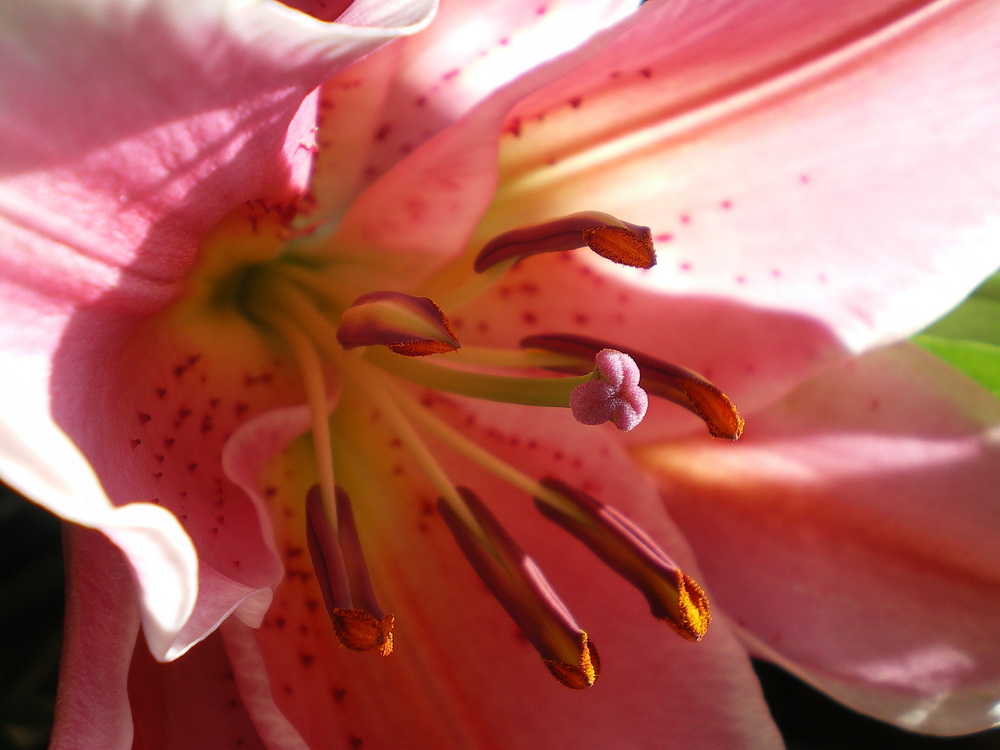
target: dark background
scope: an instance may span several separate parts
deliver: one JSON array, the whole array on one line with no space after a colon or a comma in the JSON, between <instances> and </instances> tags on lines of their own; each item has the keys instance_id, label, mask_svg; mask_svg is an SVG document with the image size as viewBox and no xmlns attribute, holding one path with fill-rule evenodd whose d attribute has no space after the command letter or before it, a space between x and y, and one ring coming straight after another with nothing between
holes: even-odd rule
<instances>
[{"instance_id":1,"label":"dark background","mask_svg":"<svg viewBox=\"0 0 1000 750\"><path fill-rule=\"evenodd\" d=\"M0 750L39 750L46 747L52 717L60 651L63 604L63 582L59 520L0 485ZM851 712L773 666L759 662L757 669L772 711L791 750L1000 750L1000 730L968 737L945 739L916 736Z\"/></svg>"}]
</instances>

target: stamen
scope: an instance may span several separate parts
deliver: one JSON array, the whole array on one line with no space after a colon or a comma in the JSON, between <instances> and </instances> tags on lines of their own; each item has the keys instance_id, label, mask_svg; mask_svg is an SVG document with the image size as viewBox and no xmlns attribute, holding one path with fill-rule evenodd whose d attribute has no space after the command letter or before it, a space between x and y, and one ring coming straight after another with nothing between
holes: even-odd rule
<instances>
[{"instance_id":1,"label":"stamen","mask_svg":"<svg viewBox=\"0 0 1000 750\"><path fill-rule=\"evenodd\" d=\"M459 431L448 425L414 400L404 394L397 392L393 398L403 412L416 424L441 442L457 451L501 479L533 496L549 492L536 481L514 467L501 460L489 451L472 441Z\"/></svg>"},{"instance_id":2,"label":"stamen","mask_svg":"<svg viewBox=\"0 0 1000 750\"><path fill-rule=\"evenodd\" d=\"M600 666L597 651L532 559L526 555L476 495L461 486L459 490L478 528L472 527L468 520L459 517L446 502L440 501L438 505L440 512L464 554L480 577L538 652L547 668L563 685L575 689L582 689L593 685L599 674Z\"/></svg>"},{"instance_id":3,"label":"stamen","mask_svg":"<svg viewBox=\"0 0 1000 750\"><path fill-rule=\"evenodd\" d=\"M709 603L703 591L691 577L681 571L651 537L614 507L605 504L555 478L543 478L540 483L564 502L555 503L551 494L535 498L536 505L544 515L584 543L604 562L639 589L646 598L654 616L664 621L686 639L698 642L703 638L711 621L711 613Z\"/></svg>"},{"instance_id":4,"label":"stamen","mask_svg":"<svg viewBox=\"0 0 1000 750\"><path fill-rule=\"evenodd\" d=\"M324 504L332 509L335 503L335 496L330 429L328 418L330 407L328 403L324 374L320 358L310 340L289 317L276 310L253 310L255 315L274 330L291 349L302 377L311 419L311 433L315 465Z\"/></svg>"},{"instance_id":5,"label":"stamen","mask_svg":"<svg viewBox=\"0 0 1000 750\"><path fill-rule=\"evenodd\" d=\"M337 309L345 309L357 296L357 287L343 281L344 271L340 266L335 270L339 273L335 276L331 267L322 267L318 268L286 262L280 265L275 274L294 283L309 293L329 303Z\"/></svg>"},{"instance_id":6,"label":"stamen","mask_svg":"<svg viewBox=\"0 0 1000 750\"><path fill-rule=\"evenodd\" d=\"M474 270L480 273L503 261L528 257L537 254L569 250L587 246L599 255L621 265L648 269L655 265L656 259L650 228L625 222L603 212L589 211L574 214L541 224L515 229L495 237L482 248L474 263Z\"/></svg>"},{"instance_id":7,"label":"stamen","mask_svg":"<svg viewBox=\"0 0 1000 750\"><path fill-rule=\"evenodd\" d=\"M346 493L338 487L336 491L337 535L335 536L324 510L318 487L313 486L306 497L307 524L307 541L317 580L337 638L347 648L358 651L377 650L382 657L392 653L394 616L383 613L374 595L363 554L349 499Z\"/></svg>"},{"instance_id":8,"label":"stamen","mask_svg":"<svg viewBox=\"0 0 1000 750\"><path fill-rule=\"evenodd\" d=\"M467 515L462 498L432 453L424 443L398 404L401 397L386 381L385 375L375 368L368 368L369 372L360 377L352 372L345 372L351 383L364 392L384 415L411 456L435 488L459 514Z\"/></svg>"},{"instance_id":9,"label":"stamen","mask_svg":"<svg viewBox=\"0 0 1000 750\"><path fill-rule=\"evenodd\" d=\"M460 347L448 320L438 306L431 300L425 297L416 297L399 292L383 291L362 295L343 313L337 333L337 340L346 349L362 346L383 345L397 354L408 356L423 356L454 351Z\"/></svg>"},{"instance_id":10,"label":"stamen","mask_svg":"<svg viewBox=\"0 0 1000 750\"><path fill-rule=\"evenodd\" d=\"M737 440L742 434L745 423L730 399L714 385L697 373L638 352L592 338L570 334L547 334L527 337L520 342L523 347L540 349L578 358L578 366L548 367L556 371L572 373L586 371L597 352L611 346L630 356L639 367L641 375L639 384L648 394L665 398L691 411L704 421L713 437Z\"/></svg>"},{"instance_id":11,"label":"stamen","mask_svg":"<svg viewBox=\"0 0 1000 750\"><path fill-rule=\"evenodd\" d=\"M570 404L574 417L584 425L597 425L610 421L621 431L630 431L642 421L648 406L647 394L638 385L640 375L634 361L627 355L612 349L603 349L595 356L597 377L574 388L571 394Z\"/></svg>"}]
</instances>

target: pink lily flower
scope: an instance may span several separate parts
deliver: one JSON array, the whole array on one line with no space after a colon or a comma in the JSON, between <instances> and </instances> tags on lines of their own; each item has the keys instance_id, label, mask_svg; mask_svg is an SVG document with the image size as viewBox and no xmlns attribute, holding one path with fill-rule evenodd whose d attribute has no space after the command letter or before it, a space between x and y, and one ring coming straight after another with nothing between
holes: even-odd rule
<instances>
[{"instance_id":1,"label":"pink lily flower","mask_svg":"<svg viewBox=\"0 0 1000 750\"><path fill-rule=\"evenodd\" d=\"M1000 407L987 392L901 341L948 310L996 267L999 7L989 2L848 1L829 9L790 0L649 3L635 12L622 1L451 3L436 12L429 0L345 4L94 0L13 4L2 11L0 142L0 475L69 523L67 628L54 747L518 747L591 746L780 747L747 654L774 660L856 709L915 730L947 735L975 731L1000 721L998 482ZM658 249L654 268L641 229Z\"/></svg>"}]
</instances>

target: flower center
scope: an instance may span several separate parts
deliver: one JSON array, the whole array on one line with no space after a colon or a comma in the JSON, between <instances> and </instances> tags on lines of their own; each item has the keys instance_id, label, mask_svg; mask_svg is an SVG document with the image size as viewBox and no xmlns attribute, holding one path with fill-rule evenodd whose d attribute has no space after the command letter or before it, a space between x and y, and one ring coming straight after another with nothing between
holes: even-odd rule
<instances>
[{"instance_id":1,"label":"flower center","mask_svg":"<svg viewBox=\"0 0 1000 750\"><path fill-rule=\"evenodd\" d=\"M338 417L341 410L366 402L383 417L438 496L437 509L465 557L560 682L575 689L593 685L601 668L596 649L534 561L527 556L472 488L457 486L426 440L442 443L532 499L542 515L578 539L645 596L653 613L689 640L701 640L711 619L705 594L649 536L615 508L559 479L531 477L488 451L426 407L421 398L428 389L475 399L569 410L582 427L610 422L622 432L636 428L647 410L647 392L674 401L704 418L712 435L736 440L744 426L731 402L704 378L674 365L594 339L555 332L523 340L519 349L479 347L459 341L447 317L530 255L587 247L612 262L649 268L655 261L649 230L597 212L576 214L500 235L485 245L468 268L463 260L403 292L374 255L297 252L297 239L282 216L247 207L226 218L207 238L204 259L192 276L187 303L246 318L275 349L291 354L298 367L311 416L312 457L317 482L305 502L308 547L337 639L347 648L391 653L393 618L378 605L379 578L370 576L362 540L354 520L354 498L363 495L356 476L344 478L338 468L337 447L350 438L363 445L363 437L338 434L349 421Z\"/></svg>"}]
</instances>

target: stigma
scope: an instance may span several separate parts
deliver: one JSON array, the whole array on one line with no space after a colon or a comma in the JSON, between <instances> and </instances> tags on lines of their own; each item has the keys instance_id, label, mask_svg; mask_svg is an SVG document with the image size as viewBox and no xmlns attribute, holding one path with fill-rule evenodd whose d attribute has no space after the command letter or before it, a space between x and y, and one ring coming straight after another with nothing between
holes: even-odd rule
<instances>
[{"instance_id":1,"label":"stigma","mask_svg":"<svg viewBox=\"0 0 1000 750\"><path fill-rule=\"evenodd\" d=\"M428 408L428 393L546 409L575 429L639 430L655 395L700 416L711 436L737 440L745 426L734 405L716 386L692 371L610 341L552 331L526 338L513 348L486 347L460 340L450 316L517 265L539 254L591 250L606 262L648 269L657 262L649 228L592 210L505 232L467 255L463 267L406 288L386 288L377 268L361 273L365 263L346 262L334 251L306 256L294 253L295 234L279 221L254 215L246 244L230 232L227 242L250 249L227 264L216 257L202 268L203 294L214 305L231 303L277 351L291 356L297 366L310 415L311 487L302 499L306 527L301 530L334 635L344 648L387 656L404 645L394 639L395 616L382 609L378 592L385 581L373 550L394 542L364 534L354 518L370 511L379 478L358 470L344 470L343 445L363 453L363 435L344 434L351 422L344 413L364 403L380 415L438 497L433 507L462 555L559 683L576 690L593 687L601 671L597 648L535 560L523 550L474 487L458 486L432 446L443 446L490 473L513 505L583 544L594 555L594 564L607 566L646 599L652 615L689 642L701 641L711 622L711 607L702 587L678 567L657 542L616 507L575 485L572 476L531 476L492 453ZM401 502L387 496L377 503Z\"/></svg>"}]
</instances>

